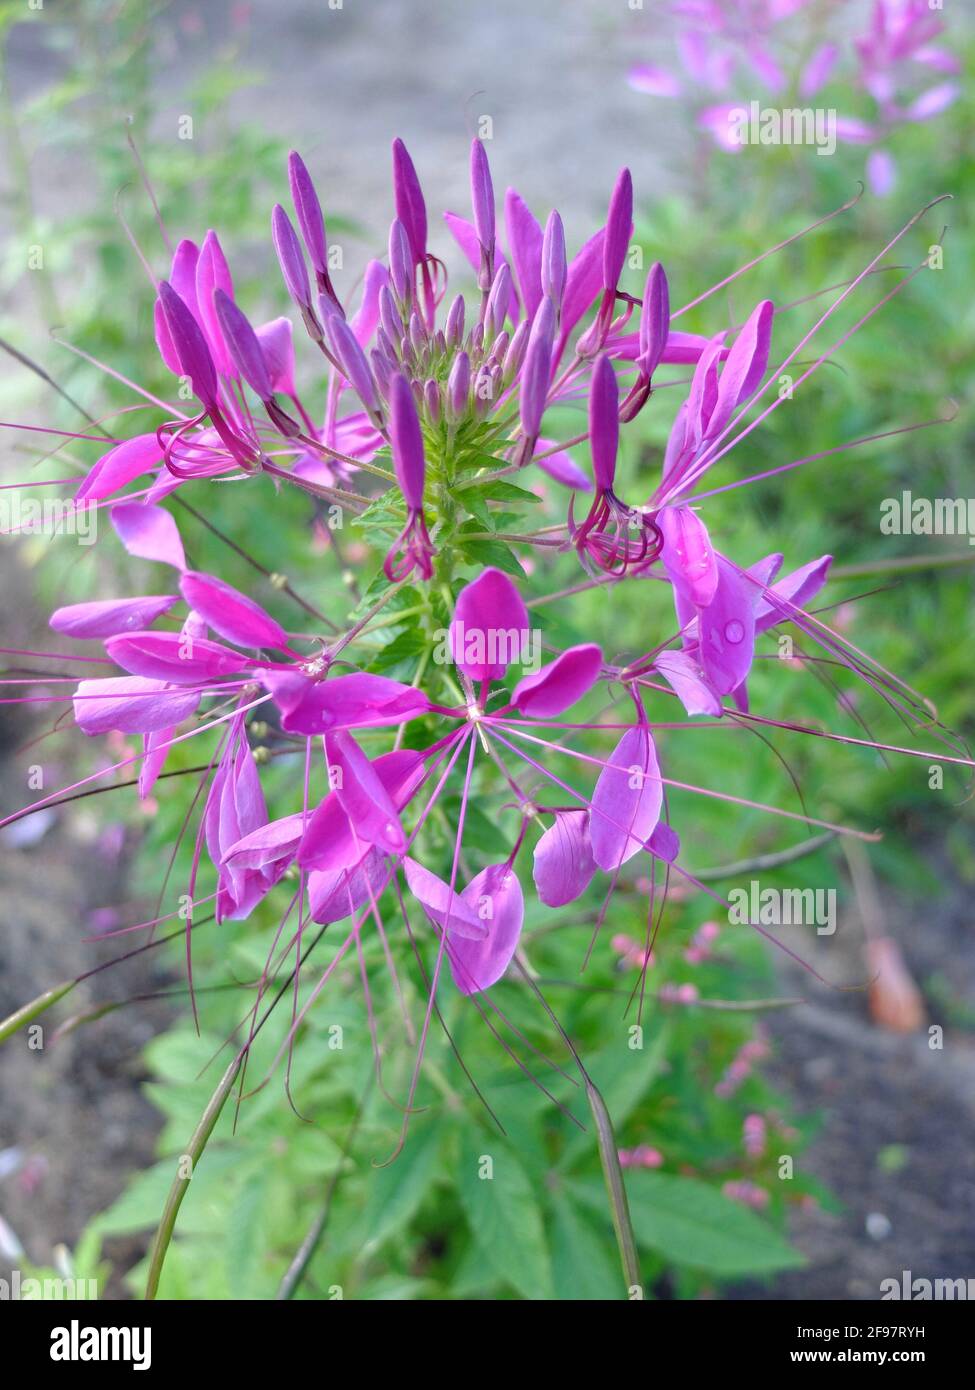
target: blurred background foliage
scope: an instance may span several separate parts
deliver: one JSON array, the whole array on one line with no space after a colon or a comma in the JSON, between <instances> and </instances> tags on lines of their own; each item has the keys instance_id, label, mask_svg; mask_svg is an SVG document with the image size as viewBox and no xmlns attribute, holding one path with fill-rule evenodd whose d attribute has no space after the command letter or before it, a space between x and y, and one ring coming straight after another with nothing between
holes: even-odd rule
<instances>
[{"instance_id":1,"label":"blurred background foliage","mask_svg":"<svg viewBox=\"0 0 975 1390\"><path fill-rule=\"evenodd\" d=\"M441 1032L433 1037L407 1146L392 1164L376 1167L394 1148L413 1055L377 941L362 948L384 1058L378 1085L356 969L337 976L303 1024L285 1088L275 1059L291 1009L288 998L254 1045L241 1101L230 1100L189 1188L159 1291L171 1298L272 1298L308 1231L325 1229L296 1289L298 1298L619 1298L620 1275L589 1113L572 1063L541 1004L519 979L503 981L493 992L510 1025L501 1029L551 1095L526 1076L467 1000L444 998L444 1023L505 1133L479 1101ZM870 444L708 501L708 527L739 564L783 548L787 571L828 550L840 571L820 601L847 637L923 692L946 725L970 733L972 571L961 540L880 536L880 502L906 488L927 497L968 495L971 331L970 97L935 121L897 130L898 190L885 201L869 197L685 316L681 327L709 333L740 322L760 296L797 304L778 319L775 346L782 357L830 299L809 297L850 280L923 203L947 191L955 199L928 212L857 294L834 337L928 254L947 222L943 270L925 270L736 451L717 483L871 434L959 412L952 423ZM188 108L207 115L191 153L155 126L150 71L165 4L69 3L31 15L9 0L0 7L1 37L29 21L64 62L62 78L14 103L6 70L0 94L9 159L10 236L2 253L3 337L42 362L70 395L100 417L133 405L126 385L46 341L47 327L153 392L168 389L151 337L152 290L131 241L161 273L166 254L126 136L132 132L169 232L199 238L213 225L229 253L242 303L257 317L286 310L266 231L270 204L283 194L285 147L258 122L229 119L228 97L253 80L232 33L197 71ZM587 973L578 973L600 908L595 893L556 918L532 905L524 945L541 988L601 1089L623 1149L638 1156L625 1175L648 1291L686 1298L801 1263L785 1234L790 1206L833 1199L802 1171L807 1128L762 1075L767 1039L753 1002L780 997L774 953L702 895L672 891L659 926L640 1051L633 1052L627 1001L639 977L619 936L636 946L647 932L645 886L633 881L617 892ZM681 781L885 832L870 854L880 876L909 895L940 892L922 848L940 839L960 880L975 881L964 780L947 771L944 792L931 793L927 763L784 733L763 741L735 726L660 733L660 764ZM702 145L683 186L656 199L639 190L635 241L645 266L662 259L678 305L849 198L863 156L854 146L822 160L805 150L761 147L730 156ZM210 1062L236 1027L277 929L273 895L248 922L194 930L194 970L204 1035L189 1023L179 942L146 986L178 994L175 1022L148 1047L149 1094L160 1115L159 1164L133 1178L114 1207L96 1218L74 1255L78 1273L111 1267L112 1238L154 1228L183 1150L220 1073ZM351 609L378 563L367 531L327 532L299 495L216 486L187 495L209 520L341 622ZM772 718L899 742L896 720L867 690L839 677L847 702L799 662L781 662L770 634L751 682L753 708ZM708 870L795 844L803 830L757 812L674 791L669 809L691 871ZM668 597L649 584L639 603L590 591L543 610L546 641L599 640L609 655L644 651L674 626ZM185 782L160 782L151 815L126 818L132 898L125 921L151 916L158 891L185 882L189 848L165 871L186 810ZM24 541L41 608L98 594L123 568L112 537L94 553ZM621 491L634 499L650 494L681 388L662 389L625 436ZM196 519L179 517L193 565L219 573L288 620L286 598ZM47 221L31 177L31 150L44 145L84 164L86 195L73 215ZM0 390L5 412L79 429L72 405L10 366ZM515 822L488 779L470 817L464 846L475 858L498 855ZM849 905L843 855L834 845L762 877L763 886L835 887ZM408 621L386 633L399 647L375 653L375 667L401 676L414 658ZM406 1009L416 1018L426 995L416 961L401 942L396 952ZM294 763L283 757L273 765L271 815L295 810ZM524 586L531 595L578 582L574 558L558 558ZM54 477L90 466L97 448L74 442L57 454ZM325 188L330 227L354 238L358 223ZM722 926L705 960L684 953L710 918ZM300 389L312 401L322 384L299 340ZM743 1125L758 1114L768 1127L763 1152L748 1154ZM18 435L10 459L15 470L36 462L36 444ZM24 242L45 247L45 274L24 273ZM547 485L539 514L561 520L564 497ZM486 1154L505 1181L477 1181L477 1160ZM182 744L169 766L195 766L199 750ZM144 1286L145 1264L123 1272L133 1294ZM780 1182L779 1156L793 1156L796 1176ZM333 942L316 948L314 972L327 967ZM111 427L134 433L140 416L119 416ZM578 432L569 410L551 432ZM659 699L651 715L673 719L672 703ZM681 985L697 1002L660 999ZM429 852L447 854L447 822Z\"/></svg>"}]
</instances>

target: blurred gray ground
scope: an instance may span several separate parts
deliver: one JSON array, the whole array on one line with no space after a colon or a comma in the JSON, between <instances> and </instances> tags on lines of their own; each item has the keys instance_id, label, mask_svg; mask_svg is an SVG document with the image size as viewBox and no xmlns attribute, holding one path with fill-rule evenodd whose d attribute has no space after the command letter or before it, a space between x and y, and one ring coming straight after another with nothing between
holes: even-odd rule
<instances>
[{"instance_id":1,"label":"blurred gray ground","mask_svg":"<svg viewBox=\"0 0 975 1390\"><path fill-rule=\"evenodd\" d=\"M658 57L664 46L662 5L648 0L641 17L620 0L351 0L332 11L325 0L258 0L252 6L245 61L270 73L267 83L235 97L235 112L300 146L336 211L353 214L381 246L391 211L389 141L399 133L417 161L430 208L467 211L466 145L482 115L493 119L492 161L499 192L512 180L538 211L557 205L575 242L601 213L618 166L630 164L641 197L659 197L687 173L688 135L676 105L637 95L622 80L629 61ZM765 1289L742 1288L737 1297L876 1299L880 1280L906 1269L925 1277L975 1276L973 1125L975 1070L971 1034L949 1029L944 1054L929 1053L924 1038L894 1038L869 1024L863 995L819 991L813 1003L774 1019L776 1079L794 1094L802 1111L823 1114L824 1130L805 1161L841 1198L843 1213L806 1212L797 1217L793 1230L811 1265ZM37 1261L50 1262L53 1244L74 1241L89 1216L110 1202L128 1173L149 1161L153 1115L140 1093L139 1048L167 1016L164 1008L138 1006L111 1015L42 1055L6 1050L0 1059L0 1150L15 1144L49 1166L30 1195L16 1174L0 1180L0 1208ZM93 855L83 817L63 816L35 850L0 845L5 920L0 942L0 1016L51 984L103 959L107 949L83 944L87 911L111 901L118 887ZM928 903L886 902L890 926L921 983L947 971L962 998L971 985L971 915L966 889L949 883L935 912ZM228 0L172 5L158 24L157 92L161 121L184 110L183 92L230 32L235 6ZM44 216L78 207L91 195L84 167L42 149L32 168ZM7 617L4 646L42 643L44 630L9 546L2 546L0 567ZM34 92L59 74L66 57L44 50L29 25L15 35L14 96ZM141 964L110 981L98 976L83 991L83 1005L143 988L150 974ZM848 924L829 973L843 960L847 979L862 978L857 924ZM2 764L4 809L23 800L19 760ZM0 726L0 758L25 737L26 725ZM897 1173L885 1171L881 1157L897 1144L907 1155ZM809 982L782 966L783 989L808 994ZM433 227L435 245L448 239Z\"/></svg>"}]
</instances>

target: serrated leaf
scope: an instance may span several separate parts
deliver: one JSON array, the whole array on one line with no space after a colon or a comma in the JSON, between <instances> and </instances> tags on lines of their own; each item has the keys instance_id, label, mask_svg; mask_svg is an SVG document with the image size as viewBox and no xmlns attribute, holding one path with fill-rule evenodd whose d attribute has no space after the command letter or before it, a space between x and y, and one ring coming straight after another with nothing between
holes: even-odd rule
<instances>
[{"instance_id":1,"label":"serrated leaf","mask_svg":"<svg viewBox=\"0 0 975 1390\"><path fill-rule=\"evenodd\" d=\"M622 1300L626 1295L613 1241L611 1224L606 1217L607 1240L601 1240L589 1222L579 1214L568 1196L560 1194L553 1199L551 1233L554 1293L558 1301L579 1301Z\"/></svg>"},{"instance_id":2,"label":"serrated leaf","mask_svg":"<svg viewBox=\"0 0 975 1390\"><path fill-rule=\"evenodd\" d=\"M264 1212L269 1170L265 1168L253 1175L244 1185L230 1212L225 1249L228 1283L233 1297L243 1299L254 1295L253 1284L264 1246Z\"/></svg>"},{"instance_id":3,"label":"serrated leaf","mask_svg":"<svg viewBox=\"0 0 975 1390\"><path fill-rule=\"evenodd\" d=\"M487 499L540 505L542 499L534 493L502 479L496 479L475 487L465 488L461 494L465 499L472 491Z\"/></svg>"},{"instance_id":4,"label":"serrated leaf","mask_svg":"<svg viewBox=\"0 0 975 1390\"><path fill-rule=\"evenodd\" d=\"M491 566L522 579L527 577L525 572L515 553L505 542L496 540L464 540L462 527L457 534L459 548L468 560L485 567Z\"/></svg>"},{"instance_id":5,"label":"serrated leaf","mask_svg":"<svg viewBox=\"0 0 975 1390\"><path fill-rule=\"evenodd\" d=\"M474 1241L498 1280L512 1286L528 1300L547 1300L553 1297L551 1266L538 1197L525 1171L510 1149L496 1141L473 1137L463 1145L458 1180L458 1191ZM480 1176L488 1167L481 1160L486 1157L491 1159L490 1176ZM483 1154L485 1146L490 1149L490 1154Z\"/></svg>"},{"instance_id":6,"label":"serrated leaf","mask_svg":"<svg viewBox=\"0 0 975 1390\"><path fill-rule=\"evenodd\" d=\"M375 1247L409 1223L437 1175L440 1140L440 1131L435 1127L429 1127L426 1133L412 1137L403 1151L392 1163L370 1175L368 1200L362 1220L363 1242Z\"/></svg>"}]
</instances>

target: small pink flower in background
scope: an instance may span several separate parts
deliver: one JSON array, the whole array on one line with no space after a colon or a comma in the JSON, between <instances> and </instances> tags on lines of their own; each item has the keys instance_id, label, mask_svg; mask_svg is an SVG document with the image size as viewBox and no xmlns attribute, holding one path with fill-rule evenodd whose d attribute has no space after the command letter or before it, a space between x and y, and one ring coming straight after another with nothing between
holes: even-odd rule
<instances>
[{"instance_id":1,"label":"small pink flower in background","mask_svg":"<svg viewBox=\"0 0 975 1390\"><path fill-rule=\"evenodd\" d=\"M655 963L653 952L648 952L643 944L624 934L615 934L611 940L611 947L621 958L621 962L639 970L652 968Z\"/></svg>"},{"instance_id":2,"label":"small pink flower in background","mask_svg":"<svg viewBox=\"0 0 975 1390\"><path fill-rule=\"evenodd\" d=\"M702 924L695 934L689 946L685 949L684 958L689 964L698 964L710 957L711 953L711 947L720 933L720 929L717 923L710 921Z\"/></svg>"},{"instance_id":3,"label":"small pink flower in background","mask_svg":"<svg viewBox=\"0 0 975 1390\"><path fill-rule=\"evenodd\" d=\"M750 1157L757 1158L762 1156L765 1152L767 1139L767 1127L765 1119L761 1115L753 1113L746 1116L743 1125L743 1141L746 1152Z\"/></svg>"},{"instance_id":4,"label":"small pink flower in background","mask_svg":"<svg viewBox=\"0 0 975 1390\"><path fill-rule=\"evenodd\" d=\"M755 1064L769 1056L769 1045L764 1031L758 1026L753 1037L741 1047L714 1089L714 1094L722 1098L727 1098L734 1094L751 1074Z\"/></svg>"},{"instance_id":5,"label":"small pink flower in background","mask_svg":"<svg viewBox=\"0 0 975 1390\"><path fill-rule=\"evenodd\" d=\"M696 985L688 983L680 984L664 984L659 991L658 996L662 1002L675 1003L683 1005L688 1005L696 1003L700 996Z\"/></svg>"},{"instance_id":6,"label":"small pink flower in background","mask_svg":"<svg viewBox=\"0 0 975 1390\"><path fill-rule=\"evenodd\" d=\"M621 1166L625 1168L634 1168L655 1169L661 1167L664 1162L664 1155L658 1150L646 1145L640 1145L630 1149L619 1149L618 1155Z\"/></svg>"},{"instance_id":7,"label":"small pink flower in background","mask_svg":"<svg viewBox=\"0 0 975 1390\"><path fill-rule=\"evenodd\" d=\"M730 1180L723 1185L722 1190L724 1195L755 1210L764 1210L769 1206L770 1196L766 1190L747 1180Z\"/></svg>"}]
</instances>

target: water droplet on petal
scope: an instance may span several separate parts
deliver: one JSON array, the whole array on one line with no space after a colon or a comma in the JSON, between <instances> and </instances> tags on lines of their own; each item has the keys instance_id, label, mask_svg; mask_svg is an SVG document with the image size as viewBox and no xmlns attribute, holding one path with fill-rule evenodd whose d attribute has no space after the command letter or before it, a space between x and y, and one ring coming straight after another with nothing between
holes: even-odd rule
<instances>
[{"instance_id":1,"label":"water droplet on petal","mask_svg":"<svg viewBox=\"0 0 975 1390\"><path fill-rule=\"evenodd\" d=\"M738 644L743 640L745 633L743 624L737 620L732 620L725 625L724 634L728 642L734 644Z\"/></svg>"}]
</instances>

